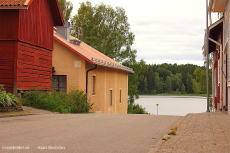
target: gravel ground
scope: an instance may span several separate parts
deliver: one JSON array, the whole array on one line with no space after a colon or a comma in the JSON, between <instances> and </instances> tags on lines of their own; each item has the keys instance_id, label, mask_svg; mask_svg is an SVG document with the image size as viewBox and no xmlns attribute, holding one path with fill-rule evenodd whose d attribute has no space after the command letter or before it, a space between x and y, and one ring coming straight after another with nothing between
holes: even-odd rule
<instances>
[{"instance_id":1,"label":"gravel ground","mask_svg":"<svg viewBox=\"0 0 230 153\"><path fill-rule=\"evenodd\" d=\"M161 140L157 148L151 149L150 153L158 152L157 153L230 153L230 117L226 113L220 112L214 112L210 113L206 112L207 113L193 114L189 114L183 118L178 127L178 131L176 131L176 136L170 136L171 138L166 141Z\"/></svg>"}]
</instances>

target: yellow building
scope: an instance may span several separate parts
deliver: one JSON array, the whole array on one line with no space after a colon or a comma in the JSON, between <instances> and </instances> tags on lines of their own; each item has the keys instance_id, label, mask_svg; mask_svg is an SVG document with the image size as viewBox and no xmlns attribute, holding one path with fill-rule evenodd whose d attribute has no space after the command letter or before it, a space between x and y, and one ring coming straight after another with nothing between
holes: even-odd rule
<instances>
[{"instance_id":1,"label":"yellow building","mask_svg":"<svg viewBox=\"0 0 230 153\"><path fill-rule=\"evenodd\" d=\"M120 64L113 60L81 41L73 37L67 40L61 36L56 32L54 32L54 47L52 63L53 67L53 81L55 82L54 86L60 91L66 91L68 92L73 89L79 89L85 91L90 102L94 104L91 112L112 113L127 113L128 86L128 73L134 73L133 70Z\"/></svg>"}]
</instances>

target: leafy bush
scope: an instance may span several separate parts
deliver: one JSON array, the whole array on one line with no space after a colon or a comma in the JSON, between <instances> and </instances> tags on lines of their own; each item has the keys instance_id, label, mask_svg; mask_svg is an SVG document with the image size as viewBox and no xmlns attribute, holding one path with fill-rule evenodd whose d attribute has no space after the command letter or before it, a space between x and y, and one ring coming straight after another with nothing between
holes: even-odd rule
<instances>
[{"instance_id":1,"label":"leafy bush","mask_svg":"<svg viewBox=\"0 0 230 153\"><path fill-rule=\"evenodd\" d=\"M146 108L142 108L142 106L138 104L128 104L128 113L131 114L148 114L148 112L144 109Z\"/></svg>"},{"instance_id":2,"label":"leafy bush","mask_svg":"<svg viewBox=\"0 0 230 153\"><path fill-rule=\"evenodd\" d=\"M209 100L209 109L212 113L213 109L213 99L210 95Z\"/></svg>"},{"instance_id":3,"label":"leafy bush","mask_svg":"<svg viewBox=\"0 0 230 153\"><path fill-rule=\"evenodd\" d=\"M89 102L87 102L87 98L86 94L83 93L85 92L78 90L74 90L72 91L68 94L70 99L71 105L71 113L88 113L90 109L91 109L93 104L89 104Z\"/></svg>"},{"instance_id":4,"label":"leafy bush","mask_svg":"<svg viewBox=\"0 0 230 153\"><path fill-rule=\"evenodd\" d=\"M93 104L90 104L87 99L85 94L82 91L78 90L74 90L67 94L62 92L48 91L43 91L33 90L35 91L31 91L25 94L22 99L22 104L40 109L44 109L49 110L54 112L67 113L88 113L90 109L91 109Z\"/></svg>"},{"instance_id":5,"label":"leafy bush","mask_svg":"<svg viewBox=\"0 0 230 153\"><path fill-rule=\"evenodd\" d=\"M19 100L16 96L10 93L7 93L4 89L4 85L0 85L0 104L2 104L4 106L17 105Z\"/></svg>"}]
</instances>

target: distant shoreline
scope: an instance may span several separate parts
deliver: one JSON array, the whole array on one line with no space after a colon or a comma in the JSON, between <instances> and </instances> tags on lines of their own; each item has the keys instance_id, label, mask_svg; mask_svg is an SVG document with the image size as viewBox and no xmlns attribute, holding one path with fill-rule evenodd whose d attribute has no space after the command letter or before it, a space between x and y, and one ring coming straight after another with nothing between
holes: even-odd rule
<instances>
[{"instance_id":1,"label":"distant shoreline","mask_svg":"<svg viewBox=\"0 0 230 153\"><path fill-rule=\"evenodd\" d=\"M186 96L184 97L189 96L190 96L197 97L195 96L203 97L207 97L207 95L205 94L170 94L164 93L166 94L139 94L139 96ZM212 95L213 94L208 95L211 97Z\"/></svg>"},{"instance_id":2,"label":"distant shoreline","mask_svg":"<svg viewBox=\"0 0 230 153\"><path fill-rule=\"evenodd\" d=\"M150 95L139 95L139 98L207 98L207 96L203 95L187 95L185 94L181 95L183 94L179 95L173 95L175 94L169 95L171 94L163 95L165 94L152 95L148 94Z\"/></svg>"}]
</instances>

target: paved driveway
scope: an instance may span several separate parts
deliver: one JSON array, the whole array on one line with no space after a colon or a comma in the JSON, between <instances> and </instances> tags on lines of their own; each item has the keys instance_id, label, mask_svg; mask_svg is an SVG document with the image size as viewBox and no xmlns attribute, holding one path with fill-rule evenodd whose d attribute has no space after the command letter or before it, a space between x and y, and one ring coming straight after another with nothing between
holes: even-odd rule
<instances>
[{"instance_id":1,"label":"paved driveway","mask_svg":"<svg viewBox=\"0 0 230 153\"><path fill-rule=\"evenodd\" d=\"M9 152L13 151L20 152L57 152L80 153L147 153L169 130L181 117L179 116L156 116L152 115L108 114L43 114L41 115L36 115L4 118L0 118L0 152Z\"/></svg>"}]
</instances>

